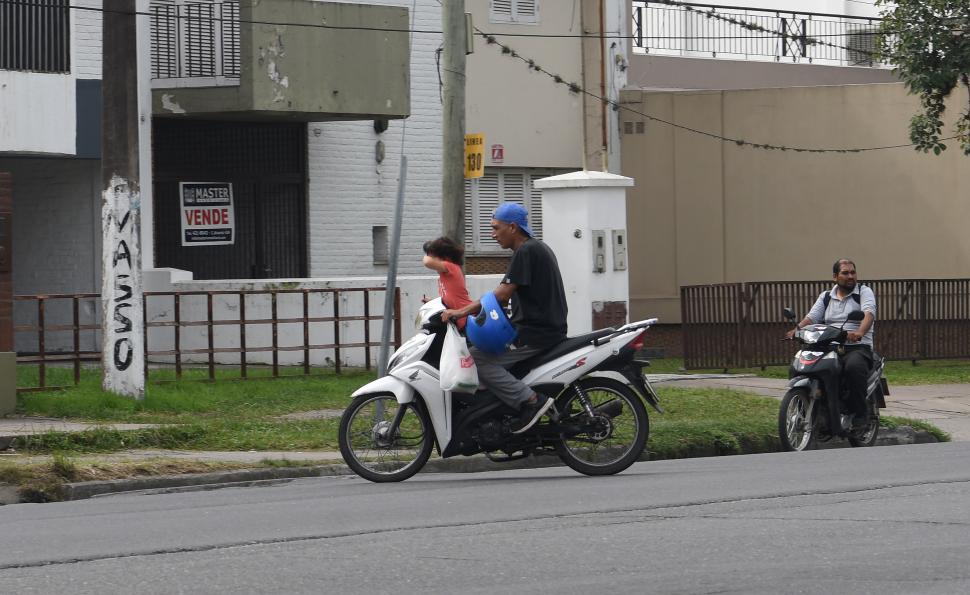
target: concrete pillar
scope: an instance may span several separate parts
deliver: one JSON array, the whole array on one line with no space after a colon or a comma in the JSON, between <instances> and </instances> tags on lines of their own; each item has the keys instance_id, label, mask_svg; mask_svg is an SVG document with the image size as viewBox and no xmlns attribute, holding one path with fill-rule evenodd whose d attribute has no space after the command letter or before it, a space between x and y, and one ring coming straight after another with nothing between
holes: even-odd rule
<instances>
[{"instance_id":1,"label":"concrete pillar","mask_svg":"<svg viewBox=\"0 0 970 595\"><path fill-rule=\"evenodd\" d=\"M12 413L16 405L16 354L14 350L13 323L12 253L12 198L11 179L9 174L0 172L0 415Z\"/></svg>"},{"instance_id":2,"label":"concrete pillar","mask_svg":"<svg viewBox=\"0 0 970 595\"><path fill-rule=\"evenodd\" d=\"M634 179L604 172L581 171L540 179L533 184L542 191L542 238L556 253L563 279L568 305L568 333L573 336L610 326L617 327L627 322L629 295L626 213L626 188L634 185Z\"/></svg>"}]
</instances>

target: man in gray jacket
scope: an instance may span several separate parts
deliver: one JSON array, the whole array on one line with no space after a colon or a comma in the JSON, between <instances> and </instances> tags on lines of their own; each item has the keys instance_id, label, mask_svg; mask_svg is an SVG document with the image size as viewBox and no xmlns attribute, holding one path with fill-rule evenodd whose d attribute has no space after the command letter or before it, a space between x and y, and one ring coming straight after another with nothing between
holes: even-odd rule
<instances>
[{"instance_id":1,"label":"man in gray jacket","mask_svg":"<svg viewBox=\"0 0 970 595\"><path fill-rule=\"evenodd\" d=\"M852 427L865 427L868 423L868 411L865 403L867 378L873 364L873 337L876 312L876 301L873 291L868 287L858 284L855 263L847 259L840 259L833 264L833 278L836 284L831 290L822 293L804 319L798 323L798 329L810 324L846 325L842 327L847 331L847 343L844 347L845 354L841 356L843 367L843 375L849 388L849 408L853 414ZM848 313L860 309L865 315L861 322L847 321ZM790 338L795 333L794 329L786 334Z\"/></svg>"}]
</instances>

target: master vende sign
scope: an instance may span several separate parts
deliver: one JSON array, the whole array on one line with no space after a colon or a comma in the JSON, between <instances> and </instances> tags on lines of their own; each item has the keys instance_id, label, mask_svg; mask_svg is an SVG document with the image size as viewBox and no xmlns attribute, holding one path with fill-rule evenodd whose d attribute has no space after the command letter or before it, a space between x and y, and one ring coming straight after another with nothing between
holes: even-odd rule
<instances>
[{"instance_id":1,"label":"master vende sign","mask_svg":"<svg viewBox=\"0 0 970 595\"><path fill-rule=\"evenodd\" d=\"M227 182L180 182L180 193L182 205L181 227L182 235L182 246L197 246L230 245L234 243L234 217L232 184Z\"/></svg>"}]
</instances>

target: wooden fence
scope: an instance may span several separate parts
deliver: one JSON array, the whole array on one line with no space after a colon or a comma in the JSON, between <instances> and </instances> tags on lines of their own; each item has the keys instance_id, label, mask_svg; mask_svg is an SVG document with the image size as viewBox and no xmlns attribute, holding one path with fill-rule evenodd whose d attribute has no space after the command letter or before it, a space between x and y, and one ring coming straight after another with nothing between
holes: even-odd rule
<instances>
[{"instance_id":1,"label":"wooden fence","mask_svg":"<svg viewBox=\"0 0 970 595\"><path fill-rule=\"evenodd\" d=\"M681 288L681 298L685 367L689 369L728 369L788 364L793 352L792 344L780 340L791 326L783 320L782 309L791 306L799 320L807 313L822 291L831 290L831 281L792 281L788 282L756 282L687 286ZM884 357L895 360L954 359L970 357L970 279L927 279L865 281L876 295L875 350Z\"/></svg>"}]
</instances>

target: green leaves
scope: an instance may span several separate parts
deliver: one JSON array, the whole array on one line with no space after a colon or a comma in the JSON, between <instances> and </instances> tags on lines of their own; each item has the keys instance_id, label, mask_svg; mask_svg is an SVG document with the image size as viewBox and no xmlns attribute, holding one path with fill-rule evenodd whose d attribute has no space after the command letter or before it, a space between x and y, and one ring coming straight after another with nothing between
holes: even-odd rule
<instances>
[{"instance_id":1,"label":"green leaves","mask_svg":"<svg viewBox=\"0 0 970 595\"><path fill-rule=\"evenodd\" d=\"M876 4L887 7L883 15L878 50L881 60L895 65L897 73L910 92L920 97L921 109L910 121L910 138L916 149L925 153L931 151L937 155L946 149L946 144L941 140L947 99L961 85L970 92L970 6L966 0L876 0ZM955 137L966 155L970 155L970 108L960 114L954 125Z\"/></svg>"}]
</instances>

